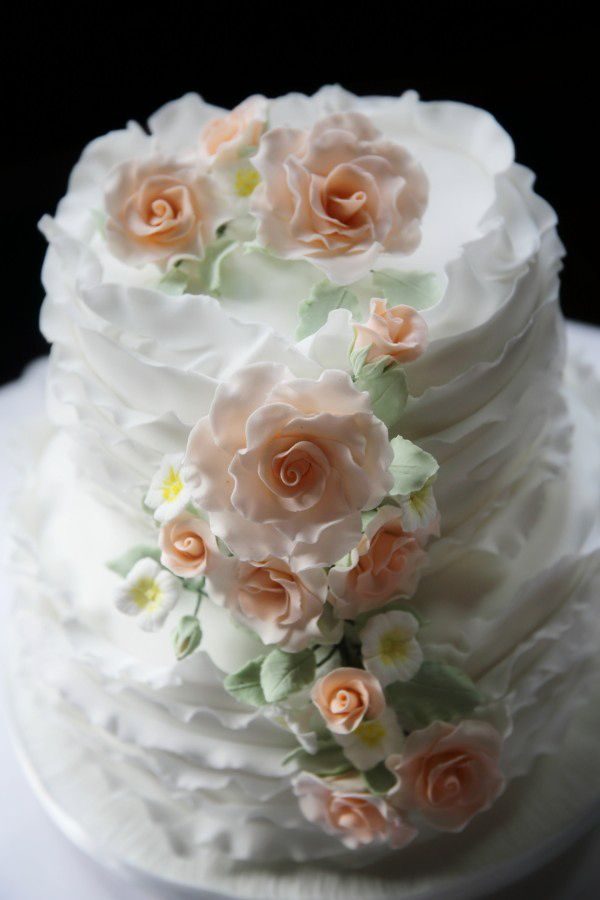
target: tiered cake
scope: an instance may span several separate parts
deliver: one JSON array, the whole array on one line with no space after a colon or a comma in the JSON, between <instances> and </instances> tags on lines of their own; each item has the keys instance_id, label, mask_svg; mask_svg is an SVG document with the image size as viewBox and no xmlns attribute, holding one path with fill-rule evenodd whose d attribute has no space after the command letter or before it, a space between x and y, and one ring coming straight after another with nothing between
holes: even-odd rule
<instances>
[{"instance_id":1,"label":"tiered cake","mask_svg":"<svg viewBox=\"0 0 600 900\"><path fill-rule=\"evenodd\" d=\"M600 555L597 384L566 377L558 282L562 251L553 210L532 191L533 173L514 163L511 139L488 113L456 103L423 103L415 96L358 98L338 88L324 88L312 97L251 98L229 113L191 94L158 110L145 129L135 124L94 141L84 152L55 215L40 224L50 244L44 268L43 333L52 344L47 418L33 434L15 509L20 574L13 675L21 722L33 767L70 813L88 841L159 877L221 887L241 896L332 896L341 882L347 896L379 896L421 864L432 878L460 858L476 869L472 847L523 813L511 782L526 784L538 756L561 753L561 740L584 698L597 642Z\"/></svg>"}]
</instances>

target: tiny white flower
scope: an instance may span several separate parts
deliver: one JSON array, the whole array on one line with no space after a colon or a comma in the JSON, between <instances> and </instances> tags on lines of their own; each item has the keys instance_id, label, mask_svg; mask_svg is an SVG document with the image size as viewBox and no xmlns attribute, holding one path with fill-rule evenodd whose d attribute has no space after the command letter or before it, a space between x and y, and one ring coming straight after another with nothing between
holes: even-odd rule
<instances>
[{"instance_id":1,"label":"tiny white flower","mask_svg":"<svg viewBox=\"0 0 600 900\"><path fill-rule=\"evenodd\" d=\"M152 558L146 557L136 563L119 589L115 599L116 608L128 616L138 616L138 624L144 631L157 631L161 628L170 612L176 604L182 592L181 582Z\"/></svg>"},{"instance_id":2,"label":"tiny white flower","mask_svg":"<svg viewBox=\"0 0 600 900\"><path fill-rule=\"evenodd\" d=\"M169 521L182 512L191 498L191 487L186 481L186 469L183 465L183 454L169 454L163 458L159 469L154 476L151 483L145 499L145 504L154 511L154 517L158 522L163 523Z\"/></svg>"},{"instance_id":3,"label":"tiny white flower","mask_svg":"<svg viewBox=\"0 0 600 900\"><path fill-rule=\"evenodd\" d=\"M400 753L405 739L404 734L398 723L395 713L388 707L379 717L369 720L365 719L355 730L347 734L334 734L335 740L343 748L344 754L351 763L360 771L367 771L377 765L391 754Z\"/></svg>"},{"instance_id":4,"label":"tiny white flower","mask_svg":"<svg viewBox=\"0 0 600 900\"><path fill-rule=\"evenodd\" d=\"M409 495L402 500L401 504L403 527L408 532L414 532L430 528L434 523L438 515L438 510L431 484L426 484L423 488Z\"/></svg>"},{"instance_id":5,"label":"tiny white flower","mask_svg":"<svg viewBox=\"0 0 600 900\"><path fill-rule=\"evenodd\" d=\"M375 676L383 687L397 681L408 681L418 672L423 660L423 654L420 646L415 637L419 628L419 624L416 618L408 612L396 610L374 616L369 620L361 632L362 652L365 668Z\"/></svg>"}]
</instances>

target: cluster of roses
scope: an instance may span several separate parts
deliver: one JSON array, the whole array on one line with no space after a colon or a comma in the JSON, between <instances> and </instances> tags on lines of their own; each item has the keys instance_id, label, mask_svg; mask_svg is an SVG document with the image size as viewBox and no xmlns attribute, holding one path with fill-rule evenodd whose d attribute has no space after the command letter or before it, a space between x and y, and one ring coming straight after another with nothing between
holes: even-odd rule
<instances>
[{"instance_id":1,"label":"cluster of roses","mask_svg":"<svg viewBox=\"0 0 600 900\"><path fill-rule=\"evenodd\" d=\"M503 783L499 769L500 737L490 724L467 717L482 701L475 686L459 669L426 659L418 636L423 623L405 603L414 594L426 557L427 542L440 531L432 485L438 466L431 456L396 434L407 392L403 368L427 347L427 324L415 309L376 298L367 322L355 323L349 370L325 369L318 379L297 377L283 365L265 362L242 367L216 389L209 411L191 430L185 454L166 457L144 501L160 525L158 548L136 548L112 566L126 578L118 592L116 606L149 630L160 628L181 597L193 593L196 607L181 618L173 639L180 660L201 646L200 604L207 595L259 638L265 652L225 678L225 688L241 702L263 708L266 715L290 728L300 744L286 760L300 772L292 782L304 815L352 847L382 841L399 848L415 837L414 813L438 828L457 830L498 795ZM256 242L280 258L305 260L321 268L336 284L351 284L366 276L381 251L409 253L417 247L428 188L423 170L402 147L384 139L365 116L355 113L329 115L307 130L267 127L267 104L255 96L226 116L208 122L186 161L151 158L123 164L112 171L106 197L106 236L111 251L133 265L156 264L171 274L216 246L231 219L249 212L257 225ZM317 285L301 309L301 337L313 333L339 304L359 310L355 295L326 281Z\"/></svg>"},{"instance_id":2,"label":"cluster of roses","mask_svg":"<svg viewBox=\"0 0 600 900\"><path fill-rule=\"evenodd\" d=\"M111 253L128 264L139 267L150 263L172 272L176 266L204 259L208 247L215 244L229 222L250 214L256 226L256 243L283 259L304 259L321 268L333 282L349 284L368 274L380 252L411 253L420 242L420 221L427 203L428 181L420 165L398 144L385 140L363 113L342 113L326 116L308 130L285 127L268 129L268 102L261 96L250 97L227 115L210 120L199 133L197 145L169 157L162 152L121 163L112 170L104 191L105 234Z\"/></svg>"},{"instance_id":3,"label":"cluster of roses","mask_svg":"<svg viewBox=\"0 0 600 900\"><path fill-rule=\"evenodd\" d=\"M503 785L499 769L500 736L488 723L463 717L482 700L472 682L452 667L426 660L417 637L421 625L417 613L403 605L415 592L431 536L439 533L439 518L432 490L437 465L431 456L400 436L390 440L387 426L373 413L371 395L341 370L325 370L317 380L295 378L284 366L262 362L242 368L216 389L210 412L193 427L184 456L166 457L145 498L160 526L159 551L137 549L119 569L127 576L117 596L117 606L125 613L138 615L142 628L159 628L182 594L193 590L198 597L194 614L183 616L174 636L178 658L188 656L202 641L196 612L205 593L261 638L265 653L225 679L225 687L242 702L264 708L292 726L302 745L289 757L302 771L293 781L304 815L352 847L382 839L399 848L417 834L404 812L417 810L436 827L458 829L495 798ZM385 358L390 366L416 357L426 344L426 328L419 314L405 306L387 309L384 301L374 300L368 322L356 325L352 354L359 368ZM299 725L310 705L320 722Z\"/></svg>"}]
</instances>

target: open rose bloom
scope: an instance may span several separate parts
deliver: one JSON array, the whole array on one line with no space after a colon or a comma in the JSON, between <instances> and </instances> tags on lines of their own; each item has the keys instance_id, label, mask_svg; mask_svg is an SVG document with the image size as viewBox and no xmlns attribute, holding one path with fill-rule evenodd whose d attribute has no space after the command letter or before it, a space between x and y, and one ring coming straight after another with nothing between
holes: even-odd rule
<instances>
[{"instance_id":1,"label":"open rose bloom","mask_svg":"<svg viewBox=\"0 0 600 900\"><path fill-rule=\"evenodd\" d=\"M374 719L382 713L385 707L383 692L379 683L373 675L361 669L348 667L343 667L334 670L317 681L312 689L311 698L317 707L330 731L340 734L347 734L357 729L365 718Z\"/></svg>"},{"instance_id":2,"label":"open rose bloom","mask_svg":"<svg viewBox=\"0 0 600 900\"><path fill-rule=\"evenodd\" d=\"M303 813L308 820L319 825L328 833L339 837L346 847L353 849L370 844L386 842L395 850L410 844L416 835L416 830L404 821L400 813L382 798L368 794L359 778L338 777L324 780L308 773L302 773L294 781L293 787Z\"/></svg>"},{"instance_id":3,"label":"open rose bloom","mask_svg":"<svg viewBox=\"0 0 600 900\"><path fill-rule=\"evenodd\" d=\"M217 227L225 220L212 181L195 167L156 157L146 159L126 162L112 171L105 188L105 203L107 215L106 230L107 241L113 253L124 261L136 266L149 263L166 264L169 258L181 254L189 254L202 257L206 247L214 237Z\"/></svg>"},{"instance_id":4,"label":"open rose bloom","mask_svg":"<svg viewBox=\"0 0 600 900\"><path fill-rule=\"evenodd\" d=\"M461 831L475 814L488 808L502 791L504 780L499 765L501 737L493 727L485 722L465 720L455 726L447 723L435 722L424 730L411 733L405 743L402 754L389 757L386 764L398 779L397 789L391 794L391 801L401 809L418 811L427 822L440 830Z\"/></svg>"},{"instance_id":5,"label":"open rose bloom","mask_svg":"<svg viewBox=\"0 0 600 900\"><path fill-rule=\"evenodd\" d=\"M323 568L315 568L294 572L286 561L272 557L259 562L228 560L222 563L211 581L213 599L218 603L227 607L235 617L256 632L265 645L276 645L290 652L296 652L317 641L321 635L318 625L319 618L322 614L327 593L327 580Z\"/></svg>"},{"instance_id":6,"label":"open rose bloom","mask_svg":"<svg viewBox=\"0 0 600 900\"><path fill-rule=\"evenodd\" d=\"M259 221L258 240L277 255L289 259L305 259L322 269L331 281L344 284L359 280L372 268L381 251L410 254L420 243L420 222L427 204L428 181L419 163L400 145L384 139L367 117L359 113L339 113L320 119L309 132L291 128L274 128L263 136L254 164L261 176L261 185L254 194L252 208Z\"/></svg>"},{"instance_id":7,"label":"open rose bloom","mask_svg":"<svg viewBox=\"0 0 600 900\"><path fill-rule=\"evenodd\" d=\"M424 548L430 536L437 533L438 527L437 517L428 528L413 533L405 531L402 511L397 506L383 506L369 522L359 543L349 556L331 569L329 576L332 603L341 619L353 619L360 614L384 606L394 598L411 596L416 589L421 572L427 560L427 555Z\"/></svg>"},{"instance_id":8,"label":"open rose bloom","mask_svg":"<svg viewBox=\"0 0 600 900\"><path fill-rule=\"evenodd\" d=\"M159 536L159 544L161 551L161 561L163 565L176 575L186 578L193 578L204 574L209 571L214 560L220 556L216 541L207 523L199 517L184 513L166 523L161 529Z\"/></svg>"},{"instance_id":9,"label":"open rose bloom","mask_svg":"<svg viewBox=\"0 0 600 900\"><path fill-rule=\"evenodd\" d=\"M294 558L297 569L332 563L358 542L361 532L361 511L376 506L391 488L393 479L389 472L392 456L387 431L382 422L373 415L367 394L356 390L347 374L336 370L325 370L318 380L294 378L282 365L262 363L241 368L229 381L218 386L208 416L200 420L190 434L185 462L190 468L194 503L209 513L211 528L241 560L257 561L274 556L284 559Z\"/></svg>"}]
</instances>

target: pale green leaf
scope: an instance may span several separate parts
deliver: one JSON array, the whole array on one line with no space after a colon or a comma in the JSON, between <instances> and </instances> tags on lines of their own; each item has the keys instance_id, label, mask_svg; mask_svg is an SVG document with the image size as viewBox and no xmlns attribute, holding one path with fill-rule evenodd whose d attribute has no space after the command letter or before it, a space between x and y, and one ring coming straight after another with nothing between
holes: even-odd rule
<instances>
[{"instance_id":1,"label":"pale green leaf","mask_svg":"<svg viewBox=\"0 0 600 900\"><path fill-rule=\"evenodd\" d=\"M402 726L409 731L422 728L437 720L448 721L469 714L481 701L481 696L471 679L462 671L452 666L430 661L425 661L415 676L409 682L395 682L389 685L385 691L388 702L394 709Z\"/></svg>"},{"instance_id":2,"label":"pale green leaf","mask_svg":"<svg viewBox=\"0 0 600 900\"><path fill-rule=\"evenodd\" d=\"M434 273L414 272L406 272L388 269L373 272L373 284L377 295L382 294L393 305L403 304L418 310L424 310L434 305L441 297L442 289L438 278Z\"/></svg>"},{"instance_id":3,"label":"pale green leaf","mask_svg":"<svg viewBox=\"0 0 600 900\"><path fill-rule=\"evenodd\" d=\"M263 655L249 662L238 671L227 676L224 681L224 685L227 691L240 702L257 707L265 705L267 702L261 687L261 667L265 658Z\"/></svg>"},{"instance_id":4,"label":"pale green leaf","mask_svg":"<svg viewBox=\"0 0 600 900\"><path fill-rule=\"evenodd\" d=\"M188 288L188 276L184 270L178 266L174 266L160 279L159 286L163 292L173 296L180 296L186 292Z\"/></svg>"},{"instance_id":5,"label":"pale green leaf","mask_svg":"<svg viewBox=\"0 0 600 900\"><path fill-rule=\"evenodd\" d=\"M325 280L315 285L312 289L308 298L300 303L299 310L299 323L296 334L296 339L300 340L314 333L326 323L329 313L335 309L344 308L350 310L353 315L358 315L359 309L357 297L346 287L333 284Z\"/></svg>"},{"instance_id":6,"label":"pale green leaf","mask_svg":"<svg viewBox=\"0 0 600 900\"><path fill-rule=\"evenodd\" d=\"M289 653L275 648L265 659L260 674L260 682L265 699L270 703L280 702L314 680L316 667L314 652L308 649L297 653Z\"/></svg>"},{"instance_id":7,"label":"pale green leaf","mask_svg":"<svg viewBox=\"0 0 600 900\"><path fill-rule=\"evenodd\" d=\"M396 784L396 777L388 770L383 762L382 762L370 770L361 772L361 776L365 781L370 791L377 795L387 794Z\"/></svg>"},{"instance_id":8,"label":"pale green leaf","mask_svg":"<svg viewBox=\"0 0 600 900\"><path fill-rule=\"evenodd\" d=\"M439 467L435 459L429 454L411 442L397 435L390 443L394 452L394 457L390 470L394 478L394 485L391 492L392 496L406 496L421 489L428 480L436 475Z\"/></svg>"},{"instance_id":9,"label":"pale green leaf","mask_svg":"<svg viewBox=\"0 0 600 900\"><path fill-rule=\"evenodd\" d=\"M383 357L373 362L363 365L357 375L355 381L357 389L368 392L374 414L390 429L397 425L408 400L408 390L405 374L403 368L388 357Z\"/></svg>"},{"instance_id":10,"label":"pale green leaf","mask_svg":"<svg viewBox=\"0 0 600 900\"><path fill-rule=\"evenodd\" d=\"M316 754L311 754L300 747L288 754L283 761L283 765L294 762L299 769L321 776L332 776L341 774L351 770L352 766L344 755L340 747L334 744L317 750Z\"/></svg>"},{"instance_id":11,"label":"pale green leaf","mask_svg":"<svg viewBox=\"0 0 600 900\"><path fill-rule=\"evenodd\" d=\"M206 248L203 258L184 258L180 260L164 275L159 284L162 290L169 294L178 295L188 292L196 294L206 293L218 296L220 291L223 263L226 258L237 246L237 241L223 237L219 237Z\"/></svg>"},{"instance_id":12,"label":"pale green leaf","mask_svg":"<svg viewBox=\"0 0 600 900\"><path fill-rule=\"evenodd\" d=\"M119 575L125 578L138 561L145 558L151 558L157 561L160 561L161 552L157 547L139 545L130 549L120 557L107 563L107 567Z\"/></svg>"},{"instance_id":13,"label":"pale green leaf","mask_svg":"<svg viewBox=\"0 0 600 900\"><path fill-rule=\"evenodd\" d=\"M366 359L371 348L370 344L360 349L352 349L350 355L350 361L354 377L357 378L366 362Z\"/></svg>"}]
</instances>

